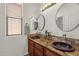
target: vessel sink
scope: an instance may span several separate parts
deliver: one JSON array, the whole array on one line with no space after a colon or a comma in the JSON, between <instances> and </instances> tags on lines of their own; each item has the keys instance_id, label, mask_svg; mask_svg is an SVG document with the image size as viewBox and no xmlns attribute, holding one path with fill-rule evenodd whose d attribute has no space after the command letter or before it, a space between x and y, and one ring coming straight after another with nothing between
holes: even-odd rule
<instances>
[{"instance_id":1,"label":"vessel sink","mask_svg":"<svg viewBox=\"0 0 79 59\"><path fill-rule=\"evenodd\" d=\"M71 52L75 50L75 48L70 44L63 42L54 42L53 45L54 48L65 52Z\"/></svg>"}]
</instances>

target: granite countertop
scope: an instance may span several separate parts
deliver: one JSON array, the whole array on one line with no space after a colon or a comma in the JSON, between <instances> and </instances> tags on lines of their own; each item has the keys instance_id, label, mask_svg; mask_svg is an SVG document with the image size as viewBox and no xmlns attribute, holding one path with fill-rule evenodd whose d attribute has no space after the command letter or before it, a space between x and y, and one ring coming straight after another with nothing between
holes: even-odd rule
<instances>
[{"instance_id":1,"label":"granite countertop","mask_svg":"<svg viewBox=\"0 0 79 59\"><path fill-rule=\"evenodd\" d=\"M58 54L63 56L79 56L79 44L77 44L74 46L75 47L75 51L72 52L64 52L56 49L57 49L53 48L52 43L58 41L58 38L55 37L51 39L42 37L40 39L33 39L30 36L33 36L31 35L29 36L29 37L33 41L49 49L52 51L56 52ZM33 34L34 35L34 34Z\"/></svg>"}]
</instances>

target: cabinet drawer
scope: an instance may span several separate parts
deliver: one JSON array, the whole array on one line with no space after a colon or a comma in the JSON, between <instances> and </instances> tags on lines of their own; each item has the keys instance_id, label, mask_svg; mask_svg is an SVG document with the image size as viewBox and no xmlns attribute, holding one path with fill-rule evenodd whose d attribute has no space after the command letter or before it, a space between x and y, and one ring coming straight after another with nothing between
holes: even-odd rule
<instances>
[{"instance_id":1,"label":"cabinet drawer","mask_svg":"<svg viewBox=\"0 0 79 59\"><path fill-rule=\"evenodd\" d=\"M58 56L58 54L54 53L56 52L50 51L50 50L45 48L44 51L44 55L47 56Z\"/></svg>"},{"instance_id":2,"label":"cabinet drawer","mask_svg":"<svg viewBox=\"0 0 79 59\"><path fill-rule=\"evenodd\" d=\"M35 47L38 51L43 52L43 47L40 45L36 43L35 42Z\"/></svg>"}]
</instances>

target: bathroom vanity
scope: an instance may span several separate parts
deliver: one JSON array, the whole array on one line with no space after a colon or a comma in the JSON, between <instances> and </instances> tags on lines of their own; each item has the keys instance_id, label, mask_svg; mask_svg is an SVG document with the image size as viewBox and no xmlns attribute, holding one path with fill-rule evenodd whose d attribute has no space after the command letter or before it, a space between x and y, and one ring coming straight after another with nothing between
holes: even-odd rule
<instances>
[{"instance_id":1,"label":"bathroom vanity","mask_svg":"<svg viewBox=\"0 0 79 59\"><path fill-rule=\"evenodd\" d=\"M28 51L29 49L29 55L34 56L59 56L61 54L58 54L55 52L47 48L40 44L39 44L31 39L30 38L28 43L29 43L28 49L29 47Z\"/></svg>"},{"instance_id":2,"label":"bathroom vanity","mask_svg":"<svg viewBox=\"0 0 79 59\"><path fill-rule=\"evenodd\" d=\"M52 45L52 44L54 41L49 39L41 38L43 37L39 38L40 37L36 38L36 39L29 36L28 40L29 38L28 43L28 51L30 56L72 56L77 55L78 57L79 53L79 45L77 45L73 48L75 48L75 50L71 52L67 52L61 51L57 49L55 49ZM34 35L34 34L33 33L33 35Z\"/></svg>"}]
</instances>

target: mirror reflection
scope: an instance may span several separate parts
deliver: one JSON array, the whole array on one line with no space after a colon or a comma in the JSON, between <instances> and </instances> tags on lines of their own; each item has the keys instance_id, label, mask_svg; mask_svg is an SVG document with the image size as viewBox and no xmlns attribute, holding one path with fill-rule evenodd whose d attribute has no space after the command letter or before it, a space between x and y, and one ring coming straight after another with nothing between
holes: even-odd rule
<instances>
[{"instance_id":1,"label":"mirror reflection","mask_svg":"<svg viewBox=\"0 0 79 59\"><path fill-rule=\"evenodd\" d=\"M73 3L75 4L70 3L66 3L66 4L61 5L57 11L56 16L56 24L59 29L65 32L69 32L74 30L79 27L79 4Z\"/></svg>"}]
</instances>

